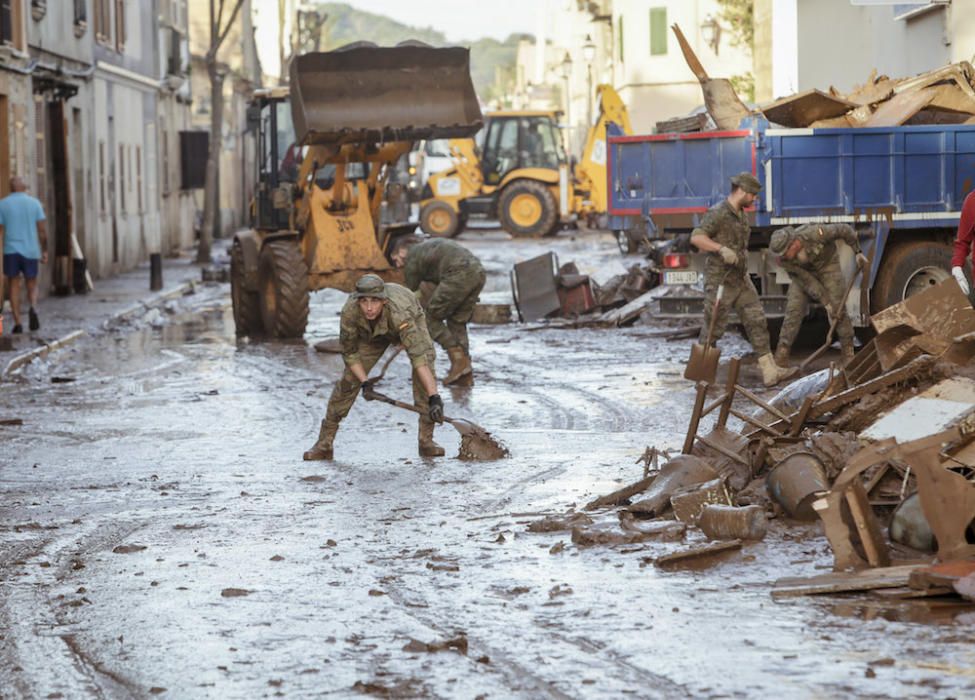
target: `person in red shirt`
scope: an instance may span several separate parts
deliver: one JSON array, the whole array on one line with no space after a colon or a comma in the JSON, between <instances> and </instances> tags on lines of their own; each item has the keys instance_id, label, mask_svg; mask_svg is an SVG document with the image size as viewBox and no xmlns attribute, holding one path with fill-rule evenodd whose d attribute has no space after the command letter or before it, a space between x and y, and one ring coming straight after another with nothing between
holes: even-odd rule
<instances>
[{"instance_id":1,"label":"person in red shirt","mask_svg":"<svg viewBox=\"0 0 975 700\"><path fill-rule=\"evenodd\" d=\"M954 251L951 262L951 271L965 295L970 295L970 286L963 269L966 259L971 255L975 262L975 253L972 249L975 238L975 189L966 196L961 211L961 216L954 245Z\"/></svg>"}]
</instances>

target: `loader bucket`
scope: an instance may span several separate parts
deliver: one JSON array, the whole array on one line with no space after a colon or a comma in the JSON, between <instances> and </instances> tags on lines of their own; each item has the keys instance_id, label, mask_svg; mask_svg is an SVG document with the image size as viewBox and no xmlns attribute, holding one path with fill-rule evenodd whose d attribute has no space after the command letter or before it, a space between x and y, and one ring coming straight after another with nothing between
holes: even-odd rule
<instances>
[{"instance_id":1,"label":"loader bucket","mask_svg":"<svg viewBox=\"0 0 975 700\"><path fill-rule=\"evenodd\" d=\"M482 116L471 80L469 50L463 47L437 48L417 44L383 47L358 43L339 50L301 55L292 60L290 76L292 113L298 142L304 145L378 141L412 141L421 139L470 137L482 126Z\"/></svg>"}]
</instances>

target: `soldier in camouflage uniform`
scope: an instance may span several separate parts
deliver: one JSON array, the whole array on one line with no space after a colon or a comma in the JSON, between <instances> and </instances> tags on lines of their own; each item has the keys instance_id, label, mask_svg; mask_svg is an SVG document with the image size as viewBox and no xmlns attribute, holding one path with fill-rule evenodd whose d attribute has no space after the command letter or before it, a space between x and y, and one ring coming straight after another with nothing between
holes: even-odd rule
<instances>
[{"instance_id":1,"label":"soldier in camouflage uniform","mask_svg":"<svg viewBox=\"0 0 975 700\"><path fill-rule=\"evenodd\" d=\"M847 284L840 267L836 241L841 240L847 243L855 252L857 265L862 268L867 264L867 259L862 253L856 231L848 224L807 224L797 228L785 227L772 234L769 251L779 256L782 267L788 272L790 279L785 315L775 355L776 363L785 364L804 317L806 305L809 300L823 303L831 320L840 314L836 329L844 359L851 359L854 353L854 330L843 303Z\"/></svg>"},{"instance_id":2,"label":"soldier in camouflage uniform","mask_svg":"<svg viewBox=\"0 0 975 700\"><path fill-rule=\"evenodd\" d=\"M362 387L366 400L370 400L371 383L366 376L390 344L402 345L409 356L413 369L412 379L414 404L425 412L419 416L418 442L420 456L443 456L445 451L433 439L434 423L443 421L443 402L438 394L434 370L435 353L432 341L427 330L423 311L413 292L400 285L385 282L375 274L367 274L360 278L341 312L340 341L345 368L342 377L333 388L318 439L312 448L304 453L304 460L331 460L333 456L333 443L340 421L347 415Z\"/></svg>"},{"instance_id":3,"label":"soldier in camouflage uniform","mask_svg":"<svg viewBox=\"0 0 975 700\"><path fill-rule=\"evenodd\" d=\"M446 350L452 366L444 379L444 384L470 386L473 382L467 327L486 279L484 270L478 258L463 246L449 239L438 238L422 241L412 235L399 241L392 257L395 265L404 270L405 286L416 291L424 281L436 285L426 308L426 318L430 336Z\"/></svg>"},{"instance_id":4,"label":"soldier in camouflage uniform","mask_svg":"<svg viewBox=\"0 0 975 700\"><path fill-rule=\"evenodd\" d=\"M709 254L705 267L705 316L700 339L700 343L706 343L718 287L724 285L715 323L714 340L721 338L727 325L729 309L735 309L753 348L759 356L758 362L765 386L771 386L795 373L795 369L786 369L776 365L771 352L766 318L756 290L747 273L747 252L750 234L750 226L744 210L752 206L761 187L760 182L750 173L744 172L731 178L731 192L727 198L709 210L691 236L691 243L702 252Z\"/></svg>"}]
</instances>

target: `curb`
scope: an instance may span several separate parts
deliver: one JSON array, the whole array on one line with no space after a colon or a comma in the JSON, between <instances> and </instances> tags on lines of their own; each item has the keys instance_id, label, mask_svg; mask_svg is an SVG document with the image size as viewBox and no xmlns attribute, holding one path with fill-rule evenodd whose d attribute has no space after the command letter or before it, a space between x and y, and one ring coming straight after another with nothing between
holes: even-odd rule
<instances>
[{"instance_id":1,"label":"curb","mask_svg":"<svg viewBox=\"0 0 975 700\"><path fill-rule=\"evenodd\" d=\"M45 357L52 352L62 349L74 343L88 334L84 329L77 329L51 342L23 353L10 360L0 374L0 381L37 359ZM143 312L160 305L168 300L186 295L195 292L196 282L191 280L180 285L169 291L157 294L134 304L112 315L106 320L102 322L101 327L106 329L138 313Z\"/></svg>"}]
</instances>

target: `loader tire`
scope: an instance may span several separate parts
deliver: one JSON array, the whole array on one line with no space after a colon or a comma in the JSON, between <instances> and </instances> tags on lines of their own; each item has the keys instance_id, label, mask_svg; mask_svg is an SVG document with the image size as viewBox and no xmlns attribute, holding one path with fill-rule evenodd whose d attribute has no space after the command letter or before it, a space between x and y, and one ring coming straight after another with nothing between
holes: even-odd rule
<instances>
[{"instance_id":1,"label":"loader tire","mask_svg":"<svg viewBox=\"0 0 975 700\"><path fill-rule=\"evenodd\" d=\"M452 238L458 234L461 229L459 217L452 207L445 202L434 200L423 207L420 214L420 222L422 230L428 235L435 237Z\"/></svg>"},{"instance_id":2,"label":"loader tire","mask_svg":"<svg viewBox=\"0 0 975 700\"><path fill-rule=\"evenodd\" d=\"M505 187L500 197L498 206L499 218L503 229L515 237L533 237L550 235L557 230L560 222L557 202L548 187L543 183L530 180L517 180Z\"/></svg>"},{"instance_id":3,"label":"loader tire","mask_svg":"<svg viewBox=\"0 0 975 700\"><path fill-rule=\"evenodd\" d=\"M263 324L261 316L259 294L255 292L249 291L245 288L245 270L243 250L240 243L234 242L231 251L231 263L230 268L232 305L236 336L241 337L248 336L255 337L263 334Z\"/></svg>"},{"instance_id":4,"label":"loader tire","mask_svg":"<svg viewBox=\"0 0 975 700\"><path fill-rule=\"evenodd\" d=\"M259 290L261 319L267 336L277 338L299 338L303 336L307 323L309 304L308 270L296 241L292 240L275 240L265 244L261 251L259 259Z\"/></svg>"},{"instance_id":5,"label":"loader tire","mask_svg":"<svg viewBox=\"0 0 975 700\"><path fill-rule=\"evenodd\" d=\"M952 248L948 245L934 241L914 241L894 245L887 251L882 260L871 292L871 305L873 314L900 302L910 296L941 282L950 277Z\"/></svg>"}]
</instances>

